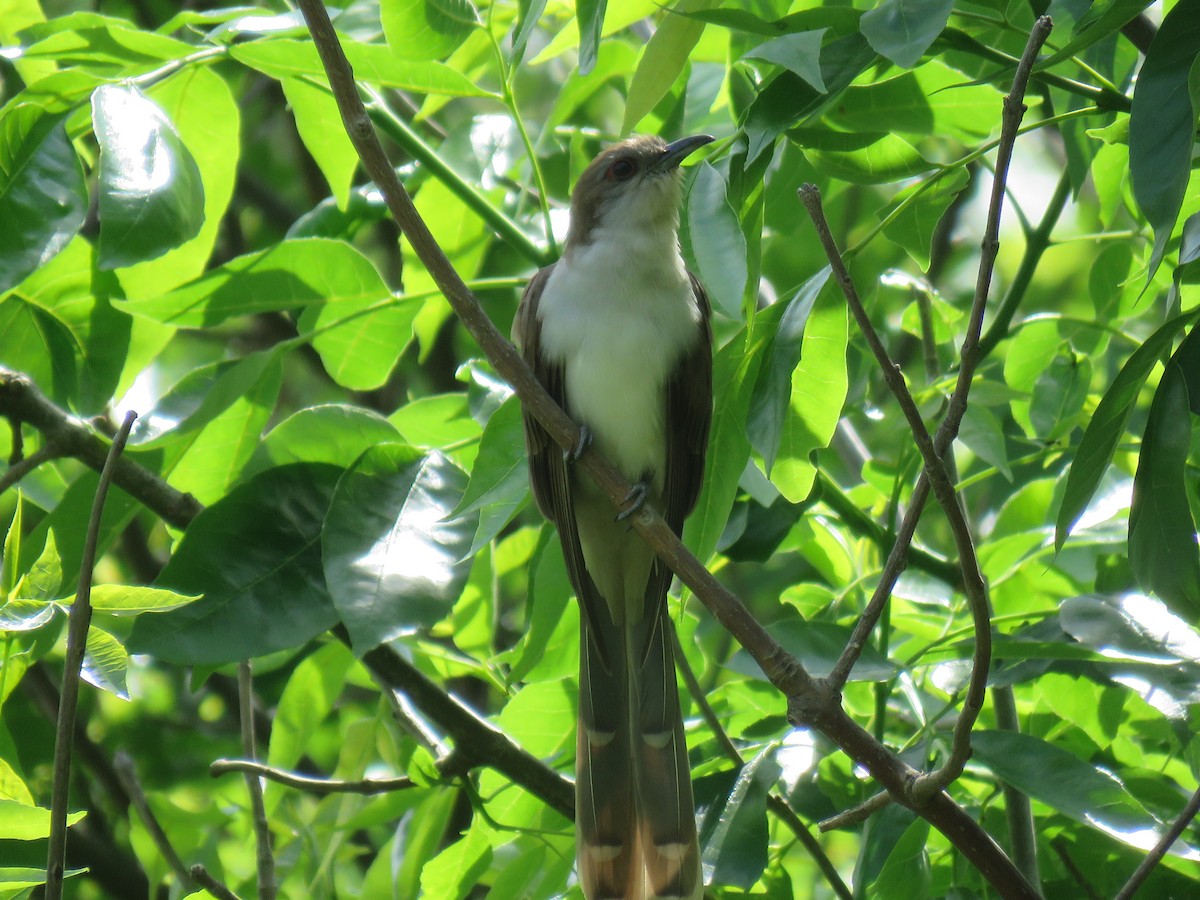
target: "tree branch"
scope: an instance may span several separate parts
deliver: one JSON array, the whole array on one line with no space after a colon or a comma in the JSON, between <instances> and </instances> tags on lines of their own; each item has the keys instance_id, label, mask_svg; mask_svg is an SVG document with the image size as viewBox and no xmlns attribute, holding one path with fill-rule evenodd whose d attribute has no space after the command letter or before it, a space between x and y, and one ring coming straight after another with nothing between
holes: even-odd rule
<instances>
[{"instance_id":1,"label":"tree branch","mask_svg":"<svg viewBox=\"0 0 1200 900\"><path fill-rule=\"evenodd\" d=\"M261 783L257 775L247 772L244 776L249 794L256 844L256 860L258 893L261 900L274 900L277 889L275 878L274 858L272 854L270 826L266 814ZM238 675L240 722L243 748L243 752L249 760L257 759L253 707L252 673L250 660L239 662Z\"/></svg>"},{"instance_id":2,"label":"tree branch","mask_svg":"<svg viewBox=\"0 0 1200 900\"><path fill-rule=\"evenodd\" d=\"M214 778L229 772L242 772L270 780L283 785L317 795L325 795L337 793L349 793L369 795L413 788L416 784L408 777L384 779L366 779L350 781L309 776L276 768L250 760L219 759L210 764L210 773Z\"/></svg>"},{"instance_id":3,"label":"tree branch","mask_svg":"<svg viewBox=\"0 0 1200 900\"><path fill-rule=\"evenodd\" d=\"M81 420L62 411L41 394L25 375L0 366L0 409L10 420L28 423L41 433L46 444L54 446L60 455L74 457L98 472L103 470L110 446ZM191 495L179 492L149 470L126 458L116 460L111 478L116 485L151 509L171 525L183 529L203 508Z\"/></svg>"}]
</instances>

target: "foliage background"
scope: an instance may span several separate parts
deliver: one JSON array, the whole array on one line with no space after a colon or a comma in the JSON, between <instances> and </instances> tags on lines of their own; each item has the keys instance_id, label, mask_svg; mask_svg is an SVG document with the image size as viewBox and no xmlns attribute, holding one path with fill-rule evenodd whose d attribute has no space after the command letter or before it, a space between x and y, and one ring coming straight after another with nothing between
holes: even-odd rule
<instances>
[{"instance_id":1,"label":"foliage background","mask_svg":"<svg viewBox=\"0 0 1200 900\"><path fill-rule=\"evenodd\" d=\"M1193 706L1200 680L1195 414L1200 408L1195 270L1200 202L1191 179L1200 13L1195 2L757 2L497 2L352 2L336 20L374 117L426 222L503 330L526 277L554 257L573 178L603 143L631 130L719 137L707 159L689 169L682 243L718 308L717 408L705 491L686 541L816 675L828 669L870 593L921 462L874 364L854 336L795 188L814 181L876 323L932 422L949 392L974 279L1000 101L1035 15L1049 10L1057 24L1027 98L983 349L954 463L995 609L996 684L1014 686L1021 733L1000 730L989 705L953 797L1007 847L1002 781L1033 798L1042 890L1049 896L1112 895L1197 785ZM80 725L69 865L91 868L70 885L81 898L187 894L121 786L113 755L127 753L172 846L244 896L256 895L254 837L244 781L207 773L213 759L241 756L234 663L253 656L260 746L271 765L341 778L409 774L417 786L377 796L319 796L268 784L265 798L283 896L553 896L573 889L570 821L476 749L467 773L434 766L455 742L411 693L386 691L361 655L382 641L558 773L572 771L577 618L553 534L528 505L517 402L455 321L362 178L300 18L281 4L254 9L111 2L98 13L71 2L1 1L0 17L0 363L101 435L130 407L141 414L126 455L208 509L180 518L114 490L106 511ZM7 408L0 622L0 893L22 895L40 882L65 608L75 589L96 475L77 451ZM853 806L874 793L853 762L819 735L788 726L782 699L693 599L673 607L685 653L714 712L749 764L735 768L692 704L688 738L716 894L829 897L834 890L767 804L768 789L785 795L806 824ZM854 718L920 768L942 759L970 654L970 622L945 521L930 512L887 615L844 696ZM861 896L985 896L990 890L969 863L912 813L894 808L820 841L847 883ZM1194 892L1200 851L1192 828L1144 889L1153 897ZM341 621L353 650L329 633Z\"/></svg>"}]
</instances>

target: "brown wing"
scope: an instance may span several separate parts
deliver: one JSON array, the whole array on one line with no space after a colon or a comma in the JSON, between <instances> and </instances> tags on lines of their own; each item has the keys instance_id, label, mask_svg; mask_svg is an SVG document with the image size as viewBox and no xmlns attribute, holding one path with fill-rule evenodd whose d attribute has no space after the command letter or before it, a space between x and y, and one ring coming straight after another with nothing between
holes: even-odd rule
<instances>
[{"instance_id":1,"label":"brown wing","mask_svg":"<svg viewBox=\"0 0 1200 900\"><path fill-rule=\"evenodd\" d=\"M702 487L709 430L712 417L712 351L711 306L703 285L689 272L694 297L701 314L696 342L674 371L666 387L665 418L667 441L663 516L676 534L682 534L684 521L695 505ZM656 560L646 595L647 606L661 603L670 585L673 572L660 560Z\"/></svg>"},{"instance_id":2,"label":"brown wing","mask_svg":"<svg viewBox=\"0 0 1200 900\"><path fill-rule=\"evenodd\" d=\"M598 617L605 604L587 571L577 528L570 485L570 474L562 450L532 415L522 412L532 492L539 509L557 528L569 576L598 647L603 665L609 665L608 654L599 636L603 633ZM536 377L559 406L570 413L566 399L564 367L551 361L540 351L541 323L536 310L554 265L538 270L523 293L513 327L513 338Z\"/></svg>"}]
</instances>

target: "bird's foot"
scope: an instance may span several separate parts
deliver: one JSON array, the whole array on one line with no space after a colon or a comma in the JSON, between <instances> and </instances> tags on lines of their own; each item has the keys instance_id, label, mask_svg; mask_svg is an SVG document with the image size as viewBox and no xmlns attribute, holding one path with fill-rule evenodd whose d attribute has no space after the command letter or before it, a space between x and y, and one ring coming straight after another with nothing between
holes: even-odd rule
<instances>
[{"instance_id":1,"label":"bird's foot","mask_svg":"<svg viewBox=\"0 0 1200 900\"><path fill-rule=\"evenodd\" d=\"M580 425L580 429L578 438L575 444L570 448L563 451L563 459L564 463L573 463L578 461L587 451L592 445L594 441L594 435L590 428L586 425Z\"/></svg>"},{"instance_id":2,"label":"bird's foot","mask_svg":"<svg viewBox=\"0 0 1200 900\"><path fill-rule=\"evenodd\" d=\"M615 521L619 522L627 520L633 515L644 505L648 492L647 481L640 481L634 485L624 499L623 503L628 505L615 516Z\"/></svg>"}]
</instances>

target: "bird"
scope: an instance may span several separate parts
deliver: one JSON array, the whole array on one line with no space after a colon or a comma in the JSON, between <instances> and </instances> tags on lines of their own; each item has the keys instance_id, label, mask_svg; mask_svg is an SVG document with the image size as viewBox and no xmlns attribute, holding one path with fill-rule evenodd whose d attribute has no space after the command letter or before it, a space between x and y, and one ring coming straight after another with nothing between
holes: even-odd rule
<instances>
[{"instance_id":1,"label":"bird","mask_svg":"<svg viewBox=\"0 0 1200 900\"><path fill-rule=\"evenodd\" d=\"M702 283L685 266L678 237L683 159L714 138L697 134L668 143L660 137L638 135L605 148L583 171L572 193L568 231L559 260L534 274L522 296L512 330L515 343L545 389L581 427L579 443L563 452L527 410L523 418L532 492L539 509L557 528L570 580L580 604L580 662L576 765L576 862L580 884L588 900L648 900L702 897L703 884L686 743L677 686L666 597L672 574L600 489L573 463L593 445L634 485L625 514L648 501L678 535L702 487L712 403L711 305Z\"/></svg>"}]
</instances>

